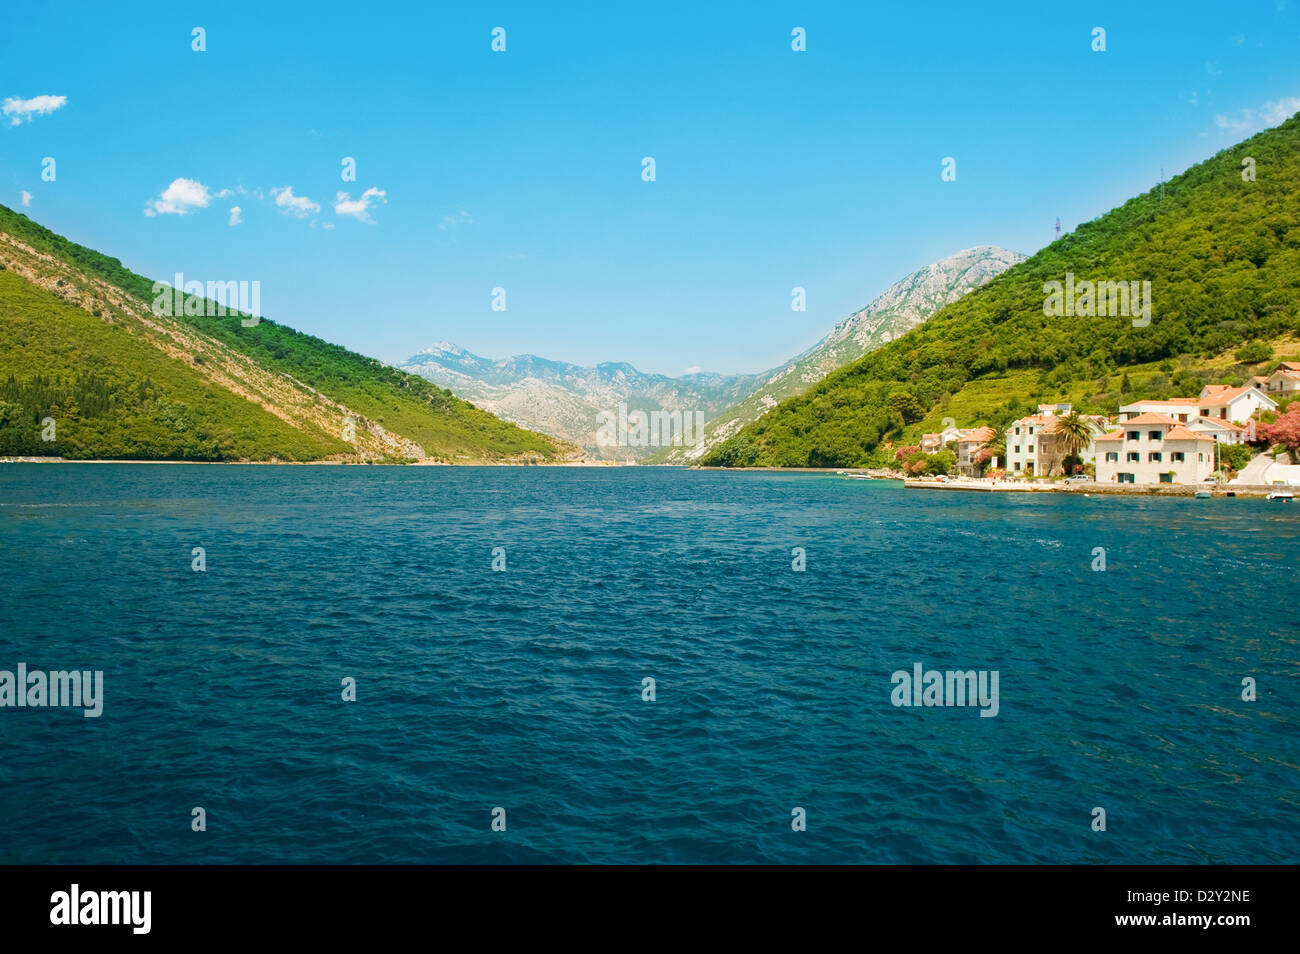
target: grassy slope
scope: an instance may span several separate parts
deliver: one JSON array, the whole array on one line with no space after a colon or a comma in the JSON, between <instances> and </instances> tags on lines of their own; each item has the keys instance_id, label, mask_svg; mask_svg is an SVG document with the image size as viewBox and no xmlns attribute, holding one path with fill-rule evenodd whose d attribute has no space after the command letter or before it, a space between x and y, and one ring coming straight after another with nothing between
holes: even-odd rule
<instances>
[{"instance_id":1,"label":"grassy slope","mask_svg":"<svg viewBox=\"0 0 1300 954\"><path fill-rule=\"evenodd\" d=\"M0 275L0 452L17 455L143 459L314 459L351 450L342 442L303 433L248 400L213 385L200 373L128 332L121 324L108 324L6 270ZM54 417L56 442L42 441L40 419Z\"/></svg>"},{"instance_id":2,"label":"grassy slope","mask_svg":"<svg viewBox=\"0 0 1300 954\"><path fill-rule=\"evenodd\" d=\"M202 317L184 318L196 328L258 361L263 366L287 374L393 431L420 443L430 455L452 459L491 460L529 454L548 460L564 454L563 445L548 437L508 424L422 379L264 318L253 328L242 327L238 316ZM128 270L118 261L67 240L14 211L0 205L0 229L40 251L64 260L148 303L153 301L152 281Z\"/></svg>"},{"instance_id":3,"label":"grassy slope","mask_svg":"<svg viewBox=\"0 0 1300 954\"><path fill-rule=\"evenodd\" d=\"M703 462L716 465L843 466L883 462L882 444L910 438L949 415L963 425L987 422L1000 425L1042 401L1072 400L1086 411L1114 413L1118 401L1188 392L1206 381L1239 382L1265 365L1236 365L1229 355L1248 340L1271 343L1275 358L1293 355L1300 328L1300 118L1295 118L1219 154L1159 187L1084 225L970 295L940 311L923 326L831 375L801 396L787 401L713 451ZM1063 280L1068 270L1080 280L1151 281L1154 307L1150 326L1135 328L1126 317L1048 317L1043 314L1044 281ZM1245 156L1257 161L1257 181L1245 183L1240 175Z\"/></svg>"}]
</instances>

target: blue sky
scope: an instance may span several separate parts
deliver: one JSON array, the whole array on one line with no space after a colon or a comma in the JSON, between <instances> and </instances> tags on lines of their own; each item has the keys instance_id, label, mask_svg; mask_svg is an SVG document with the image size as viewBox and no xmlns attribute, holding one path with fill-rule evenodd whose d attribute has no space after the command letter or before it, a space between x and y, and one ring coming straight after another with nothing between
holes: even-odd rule
<instances>
[{"instance_id":1,"label":"blue sky","mask_svg":"<svg viewBox=\"0 0 1300 954\"><path fill-rule=\"evenodd\" d=\"M0 101L20 101L0 119L0 199L45 225L153 277L259 281L264 315L393 363L440 339L494 358L527 352L584 364L620 359L648 371L757 371L782 363L907 272L965 247L991 243L1029 254L1049 242L1057 215L1066 231L1197 162L1300 108L1300 0L1238 3L554 4L190 4L24 4L10 6L0 29ZM791 311L791 287L807 288L807 311ZM343 156L357 159L356 182L340 180ZM956 182L940 181L942 158L956 158ZM506 52L491 51L492 28L506 28ZM793 27L806 29L807 51L791 51ZM655 157L656 182L642 181L642 157ZM56 181L41 181L44 156L56 158ZM192 51L192 27L206 30L206 52ZM506 311L490 310L495 286L506 288ZM1092 29L1106 29L1106 52L1092 51ZM59 107L41 113L39 96L66 97ZM350 215L370 189L369 209Z\"/></svg>"}]
</instances>

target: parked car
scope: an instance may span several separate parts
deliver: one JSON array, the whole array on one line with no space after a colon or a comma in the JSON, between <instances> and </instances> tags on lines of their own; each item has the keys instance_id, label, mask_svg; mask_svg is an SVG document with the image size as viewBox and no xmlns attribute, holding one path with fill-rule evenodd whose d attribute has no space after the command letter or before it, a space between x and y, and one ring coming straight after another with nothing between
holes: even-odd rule
<instances>
[{"instance_id":1,"label":"parked car","mask_svg":"<svg viewBox=\"0 0 1300 954\"><path fill-rule=\"evenodd\" d=\"M1092 481L1093 478L1083 474L1076 474L1078 475L1073 475L1067 478L1067 482L1085 482Z\"/></svg>"}]
</instances>

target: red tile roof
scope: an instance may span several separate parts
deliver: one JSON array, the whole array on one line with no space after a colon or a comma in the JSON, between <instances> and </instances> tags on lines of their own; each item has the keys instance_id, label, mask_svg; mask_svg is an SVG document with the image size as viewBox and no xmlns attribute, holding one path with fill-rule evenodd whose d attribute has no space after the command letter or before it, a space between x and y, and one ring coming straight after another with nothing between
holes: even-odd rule
<instances>
[{"instance_id":1,"label":"red tile roof","mask_svg":"<svg viewBox=\"0 0 1300 954\"><path fill-rule=\"evenodd\" d=\"M1224 419L1207 416L1201 416L1188 423L1189 428L1193 424L1198 422L1207 424L1211 424L1225 429L1241 431L1245 429L1243 425Z\"/></svg>"},{"instance_id":2,"label":"red tile roof","mask_svg":"<svg viewBox=\"0 0 1300 954\"><path fill-rule=\"evenodd\" d=\"M986 426L982 426L978 428L963 430L958 439L959 442L967 442L976 441L981 443L994 437L995 433L992 427Z\"/></svg>"}]
</instances>

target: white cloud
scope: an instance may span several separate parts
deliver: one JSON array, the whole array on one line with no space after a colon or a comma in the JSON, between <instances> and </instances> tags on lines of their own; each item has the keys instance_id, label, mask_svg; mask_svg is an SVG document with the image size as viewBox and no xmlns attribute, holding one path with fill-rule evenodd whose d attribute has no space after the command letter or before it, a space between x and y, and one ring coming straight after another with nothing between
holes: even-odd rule
<instances>
[{"instance_id":1,"label":"white cloud","mask_svg":"<svg viewBox=\"0 0 1300 954\"><path fill-rule=\"evenodd\" d=\"M43 115L51 113L65 105L68 97L61 95L46 95L38 96L25 100L14 97L7 98L3 105L3 113L11 117L11 125L18 125L25 121L30 121L33 115Z\"/></svg>"},{"instance_id":2,"label":"white cloud","mask_svg":"<svg viewBox=\"0 0 1300 954\"><path fill-rule=\"evenodd\" d=\"M159 197L150 201L145 209L145 215L151 217L161 214L173 214L182 215L205 207L211 202L211 196L207 187L196 180L182 178L176 179L163 191Z\"/></svg>"},{"instance_id":3,"label":"white cloud","mask_svg":"<svg viewBox=\"0 0 1300 954\"><path fill-rule=\"evenodd\" d=\"M232 227L243 223L242 214L242 210L240 206L234 206L230 208L229 213L228 225Z\"/></svg>"},{"instance_id":4,"label":"white cloud","mask_svg":"<svg viewBox=\"0 0 1300 954\"><path fill-rule=\"evenodd\" d=\"M373 224L373 219L369 216L369 211L372 206L372 200L377 200L374 204L386 203L386 192L373 187L364 191L357 200L351 200L349 193L339 190L334 205L334 210L337 215L349 215L360 221Z\"/></svg>"},{"instance_id":5,"label":"white cloud","mask_svg":"<svg viewBox=\"0 0 1300 954\"><path fill-rule=\"evenodd\" d=\"M307 197L294 195L292 186L272 188L271 193L275 198L276 205L282 209L287 214L291 214L300 219L305 218L320 211L320 205Z\"/></svg>"},{"instance_id":6,"label":"white cloud","mask_svg":"<svg viewBox=\"0 0 1300 954\"><path fill-rule=\"evenodd\" d=\"M444 231L448 231L460 224L473 224L474 220L467 211L462 210L456 215L447 215L442 218L439 229Z\"/></svg>"},{"instance_id":7,"label":"white cloud","mask_svg":"<svg viewBox=\"0 0 1300 954\"><path fill-rule=\"evenodd\" d=\"M21 204L23 208L30 207L32 198L32 194L23 189L21 192Z\"/></svg>"},{"instance_id":8,"label":"white cloud","mask_svg":"<svg viewBox=\"0 0 1300 954\"><path fill-rule=\"evenodd\" d=\"M700 373L703 369L699 366L693 366L684 370L682 373L686 375L691 375Z\"/></svg>"},{"instance_id":9,"label":"white cloud","mask_svg":"<svg viewBox=\"0 0 1300 954\"><path fill-rule=\"evenodd\" d=\"M1284 97L1274 101L1267 102L1262 107L1242 110L1241 115L1235 119L1221 114L1216 116L1216 125L1220 128L1240 132L1254 132L1280 124L1300 110L1300 97Z\"/></svg>"}]
</instances>

